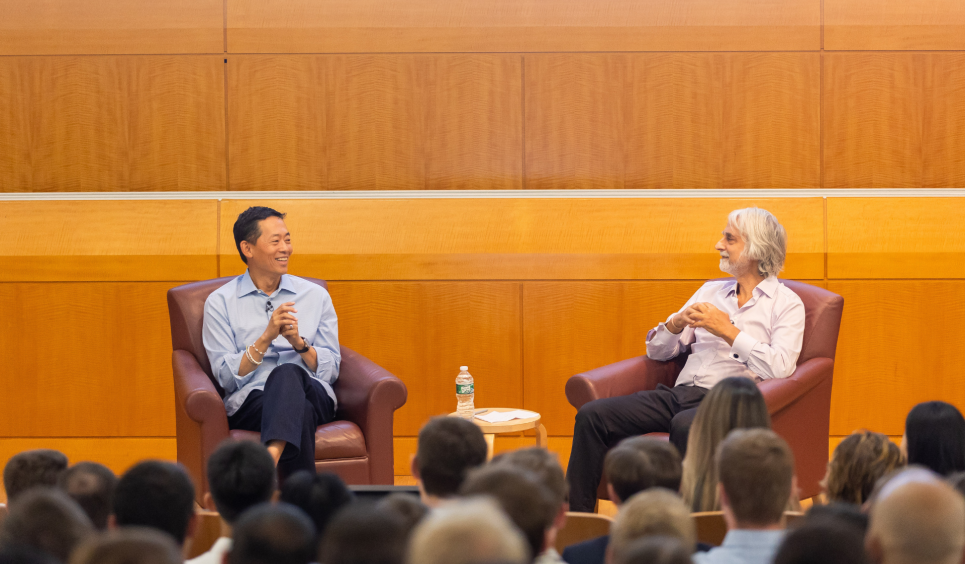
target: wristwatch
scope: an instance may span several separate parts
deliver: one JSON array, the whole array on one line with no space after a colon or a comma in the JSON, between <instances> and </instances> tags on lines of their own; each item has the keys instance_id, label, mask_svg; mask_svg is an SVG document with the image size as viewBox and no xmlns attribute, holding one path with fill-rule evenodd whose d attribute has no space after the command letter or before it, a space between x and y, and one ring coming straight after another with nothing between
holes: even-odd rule
<instances>
[{"instance_id":1,"label":"wristwatch","mask_svg":"<svg viewBox=\"0 0 965 564\"><path fill-rule=\"evenodd\" d=\"M295 353L301 354L306 353L310 348L310 346L307 340L303 337L300 338L302 338L305 345L303 349L294 349Z\"/></svg>"}]
</instances>

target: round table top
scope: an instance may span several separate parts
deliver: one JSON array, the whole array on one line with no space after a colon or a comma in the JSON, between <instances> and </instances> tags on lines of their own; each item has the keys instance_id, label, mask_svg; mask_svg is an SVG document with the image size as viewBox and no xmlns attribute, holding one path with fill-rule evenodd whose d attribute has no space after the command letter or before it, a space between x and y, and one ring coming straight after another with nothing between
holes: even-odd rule
<instances>
[{"instance_id":1,"label":"round table top","mask_svg":"<svg viewBox=\"0 0 965 564\"><path fill-rule=\"evenodd\" d=\"M533 413L532 417L501 422L491 423L482 420L475 416L472 421L486 434L491 434L513 432L529 430L538 427L541 418L540 414L529 410L521 410ZM486 409L478 408L475 415L481 415L492 412L502 412L515 411L519 408L490 408ZM456 412L448 414L451 416L457 416Z\"/></svg>"}]
</instances>

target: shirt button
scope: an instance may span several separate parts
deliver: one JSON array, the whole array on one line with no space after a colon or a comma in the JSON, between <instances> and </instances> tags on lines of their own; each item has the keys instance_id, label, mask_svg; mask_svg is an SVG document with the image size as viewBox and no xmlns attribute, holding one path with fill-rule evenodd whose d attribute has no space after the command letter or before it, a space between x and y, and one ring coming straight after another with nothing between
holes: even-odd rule
<instances>
[{"instance_id":1,"label":"shirt button","mask_svg":"<svg viewBox=\"0 0 965 564\"><path fill-rule=\"evenodd\" d=\"M736 359L740 358L739 357L739 355L735 353L734 355L733 353L733 357Z\"/></svg>"}]
</instances>

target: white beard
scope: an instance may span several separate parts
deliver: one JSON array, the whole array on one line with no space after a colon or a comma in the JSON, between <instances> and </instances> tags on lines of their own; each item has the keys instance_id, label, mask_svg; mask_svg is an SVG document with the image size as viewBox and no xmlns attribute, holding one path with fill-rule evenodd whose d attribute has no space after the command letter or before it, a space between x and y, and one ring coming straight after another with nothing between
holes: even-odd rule
<instances>
[{"instance_id":1,"label":"white beard","mask_svg":"<svg viewBox=\"0 0 965 564\"><path fill-rule=\"evenodd\" d=\"M721 256L719 268L720 270L735 277L738 277L746 273L750 266L749 261L742 258L736 262L731 261L728 257Z\"/></svg>"}]
</instances>

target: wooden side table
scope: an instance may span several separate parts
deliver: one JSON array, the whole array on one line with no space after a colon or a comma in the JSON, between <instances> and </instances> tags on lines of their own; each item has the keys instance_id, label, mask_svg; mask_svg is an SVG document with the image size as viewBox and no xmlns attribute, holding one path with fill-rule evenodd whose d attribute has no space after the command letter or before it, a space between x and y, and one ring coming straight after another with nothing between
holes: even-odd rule
<instances>
[{"instance_id":1,"label":"wooden side table","mask_svg":"<svg viewBox=\"0 0 965 564\"><path fill-rule=\"evenodd\" d=\"M491 460L493 455L495 434L525 431L532 429L536 429L536 445L546 449L548 444L546 428L541 424L541 417L538 413L526 410L536 414L532 417L502 422L490 423L474 417L472 421L482 430L487 444L487 460ZM514 408L489 408L484 412L476 411L482 414L493 412L505 412L517 410ZM450 416L458 416L454 411Z\"/></svg>"}]
</instances>

